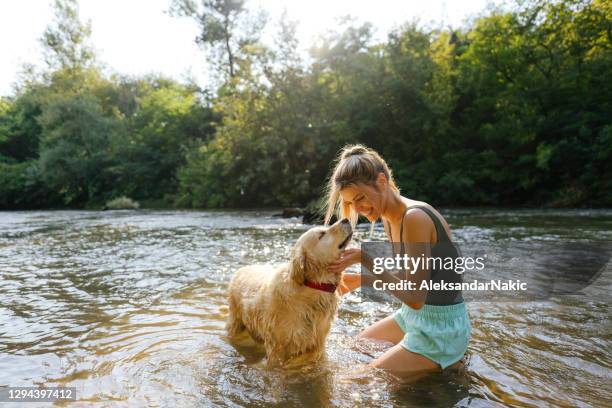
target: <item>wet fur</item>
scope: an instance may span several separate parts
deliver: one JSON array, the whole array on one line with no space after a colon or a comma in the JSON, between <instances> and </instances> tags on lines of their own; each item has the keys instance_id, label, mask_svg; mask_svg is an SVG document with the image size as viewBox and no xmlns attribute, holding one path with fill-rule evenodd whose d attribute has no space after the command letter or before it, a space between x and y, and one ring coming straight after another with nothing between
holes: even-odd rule
<instances>
[{"instance_id":1,"label":"wet fur","mask_svg":"<svg viewBox=\"0 0 612 408\"><path fill-rule=\"evenodd\" d=\"M319 263L310 256L307 249L296 245L292 251L290 262L276 267L265 265L244 267L238 270L231 281L229 289L229 317L227 327L229 337L235 337L245 330L257 341L263 342L270 365L283 364L298 357L302 360L317 360L323 355L326 338L336 314L340 296L336 293L330 293L304 286L304 279L338 285L340 276L327 271L327 266Z\"/></svg>"}]
</instances>

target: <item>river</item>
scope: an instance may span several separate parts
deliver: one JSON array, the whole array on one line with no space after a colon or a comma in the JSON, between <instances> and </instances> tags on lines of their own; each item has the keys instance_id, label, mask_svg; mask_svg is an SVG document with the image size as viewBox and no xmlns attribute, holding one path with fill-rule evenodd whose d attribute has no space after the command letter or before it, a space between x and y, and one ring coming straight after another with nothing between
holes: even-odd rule
<instances>
[{"instance_id":1,"label":"river","mask_svg":"<svg viewBox=\"0 0 612 408\"><path fill-rule=\"evenodd\" d=\"M79 400L69 406L149 406L172 407L220 406L229 407L301 406L374 407L415 406L533 406L612 406L612 333L610 297L612 274L609 264L597 280L579 294L534 301L494 302L467 302L473 330L465 368L456 372L435 374L411 384L401 384L381 373L361 369L383 351L375 347L366 351L355 347L354 337L368 325L392 313L400 303L371 301L354 292L344 297L328 340L325 362L293 371L268 369L262 364L263 352L259 347L237 347L227 340L224 330L227 285L233 272L243 264L285 262L292 244L308 227L297 220L276 217L272 211L50 211L0 212L0 386L74 386ZM486 243L579 240L612 242L612 210L503 210L457 209L442 210L458 240ZM370 239L368 225L359 225L354 241ZM380 226L373 237L383 238Z\"/></svg>"}]
</instances>

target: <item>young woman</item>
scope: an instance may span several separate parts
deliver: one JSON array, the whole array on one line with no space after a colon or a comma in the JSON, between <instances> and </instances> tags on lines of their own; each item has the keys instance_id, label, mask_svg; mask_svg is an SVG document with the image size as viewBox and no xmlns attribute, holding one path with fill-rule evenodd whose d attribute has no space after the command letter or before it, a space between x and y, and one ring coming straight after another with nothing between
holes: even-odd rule
<instances>
[{"instance_id":1,"label":"young woman","mask_svg":"<svg viewBox=\"0 0 612 408\"><path fill-rule=\"evenodd\" d=\"M401 196L388 165L377 152L361 145L344 147L329 183L326 219L326 225L337 208L341 217L349 218L354 226L360 213L373 223L380 219L391 242L400 243L401 250L412 245L425 243L434 254L437 243L450 242L451 233L447 223L438 211L425 202L412 200ZM402 306L398 311L365 329L358 337L390 342L395 345L371 363L375 367L380 368L400 377L412 377L426 372L459 367L466 351L471 334L470 320L460 291L452 291L441 296L433 291L425 292L419 296L408 297L396 292L390 292L402 301ZM343 294L360 286L361 274L343 273L346 268L362 261L362 251L354 248L346 250L330 267L331 271L343 274L341 290ZM431 281L456 278L454 270L430 270Z\"/></svg>"}]
</instances>

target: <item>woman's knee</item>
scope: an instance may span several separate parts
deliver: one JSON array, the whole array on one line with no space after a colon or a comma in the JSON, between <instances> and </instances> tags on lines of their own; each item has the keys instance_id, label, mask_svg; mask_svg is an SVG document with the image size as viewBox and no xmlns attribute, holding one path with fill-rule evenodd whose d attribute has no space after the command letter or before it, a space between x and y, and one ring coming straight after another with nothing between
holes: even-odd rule
<instances>
[{"instance_id":1,"label":"woman's knee","mask_svg":"<svg viewBox=\"0 0 612 408\"><path fill-rule=\"evenodd\" d=\"M371 325L357 335L357 339L365 339L383 341L391 343L395 345L401 341L405 334L392 316L388 316L388 317Z\"/></svg>"},{"instance_id":2,"label":"woman's knee","mask_svg":"<svg viewBox=\"0 0 612 408\"><path fill-rule=\"evenodd\" d=\"M430 373L440 371L440 366L436 363L421 355L409 351L400 345L396 345L381 356L370 363L373 368L381 369L397 377L404 379L411 379L413 380Z\"/></svg>"},{"instance_id":3,"label":"woman's knee","mask_svg":"<svg viewBox=\"0 0 612 408\"><path fill-rule=\"evenodd\" d=\"M466 363L467 356L465 354L460 360L453 364L447 367L447 369L452 370L457 370L461 369L465 367Z\"/></svg>"}]
</instances>

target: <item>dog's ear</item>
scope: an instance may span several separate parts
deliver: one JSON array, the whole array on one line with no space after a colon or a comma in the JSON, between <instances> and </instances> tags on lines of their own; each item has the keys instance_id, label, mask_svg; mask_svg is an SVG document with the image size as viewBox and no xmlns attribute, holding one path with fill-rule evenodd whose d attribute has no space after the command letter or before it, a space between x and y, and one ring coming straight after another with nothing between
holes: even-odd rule
<instances>
[{"instance_id":1,"label":"dog's ear","mask_svg":"<svg viewBox=\"0 0 612 408\"><path fill-rule=\"evenodd\" d=\"M303 285L305 280L305 273L308 266L307 258L305 253L298 247L294 247L291 253L291 258L289 266L289 278L291 279L299 285Z\"/></svg>"}]
</instances>

